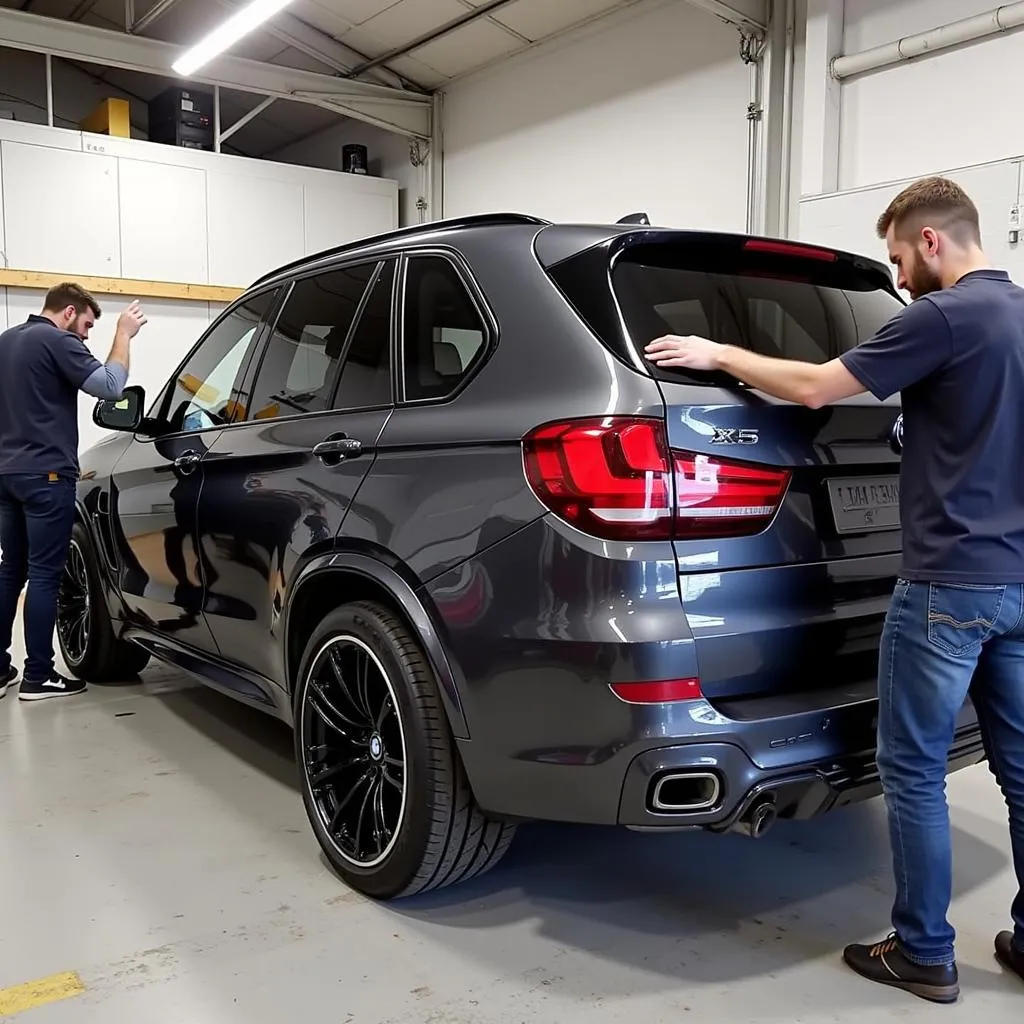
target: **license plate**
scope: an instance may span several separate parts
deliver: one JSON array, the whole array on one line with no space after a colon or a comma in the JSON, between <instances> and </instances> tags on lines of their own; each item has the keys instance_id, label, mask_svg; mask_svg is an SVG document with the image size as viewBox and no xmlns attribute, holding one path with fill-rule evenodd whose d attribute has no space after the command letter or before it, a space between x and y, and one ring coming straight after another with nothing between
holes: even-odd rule
<instances>
[{"instance_id":1,"label":"license plate","mask_svg":"<svg viewBox=\"0 0 1024 1024\"><path fill-rule=\"evenodd\" d=\"M899 477L889 476L876 477L839 479L829 479L828 487L836 528L841 534L870 532L900 528L899 494Z\"/></svg>"}]
</instances>

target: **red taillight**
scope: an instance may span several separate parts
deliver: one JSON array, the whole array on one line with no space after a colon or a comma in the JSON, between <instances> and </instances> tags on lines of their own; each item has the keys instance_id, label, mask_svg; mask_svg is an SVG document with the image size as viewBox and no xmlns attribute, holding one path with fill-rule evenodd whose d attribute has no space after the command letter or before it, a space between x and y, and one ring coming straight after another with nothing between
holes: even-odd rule
<instances>
[{"instance_id":1,"label":"red taillight","mask_svg":"<svg viewBox=\"0 0 1024 1024\"><path fill-rule=\"evenodd\" d=\"M832 251L796 243L756 238L747 240L744 244L744 250L809 259L819 260L825 262L834 262L838 261L838 255Z\"/></svg>"},{"instance_id":2,"label":"red taillight","mask_svg":"<svg viewBox=\"0 0 1024 1024\"><path fill-rule=\"evenodd\" d=\"M790 475L786 470L728 461L703 455L675 452L674 457L676 493L676 536L681 539L749 535L759 532L768 526L775 514L788 486Z\"/></svg>"},{"instance_id":3,"label":"red taillight","mask_svg":"<svg viewBox=\"0 0 1024 1024\"><path fill-rule=\"evenodd\" d=\"M549 424L532 431L524 440L525 469L528 480L542 502L556 514L582 531L604 539L639 540L699 539L756 534L769 525L787 488L790 474L785 470L734 462L717 457L669 450L662 420L625 417L606 417Z\"/></svg>"},{"instance_id":4,"label":"red taillight","mask_svg":"<svg viewBox=\"0 0 1024 1024\"><path fill-rule=\"evenodd\" d=\"M668 454L660 421L609 417L543 425L524 440L526 474L538 497L554 512L582 531L607 539L665 539L671 536L672 488Z\"/></svg>"},{"instance_id":5,"label":"red taillight","mask_svg":"<svg viewBox=\"0 0 1024 1024\"><path fill-rule=\"evenodd\" d=\"M611 683L610 688L623 702L635 704L652 704L701 699L703 696L698 678L686 678L673 680Z\"/></svg>"}]
</instances>

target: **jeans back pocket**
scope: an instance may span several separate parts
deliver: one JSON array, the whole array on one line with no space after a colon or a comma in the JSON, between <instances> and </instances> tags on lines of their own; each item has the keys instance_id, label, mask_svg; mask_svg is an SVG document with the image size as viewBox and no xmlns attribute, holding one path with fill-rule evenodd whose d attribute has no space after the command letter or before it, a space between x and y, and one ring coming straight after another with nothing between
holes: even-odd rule
<instances>
[{"instance_id":1,"label":"jeans back pocket","mask_svg":"<svg viewBox=\"0 0 1024 1024\"><path fill-rule=\"evenodd\" d=\"M1006 590L1005 586L930 583L929 588L928 627L928 639L931 644L954 656L976 655L992 633L1000 613Z\"/></svg>"}]
</instances>

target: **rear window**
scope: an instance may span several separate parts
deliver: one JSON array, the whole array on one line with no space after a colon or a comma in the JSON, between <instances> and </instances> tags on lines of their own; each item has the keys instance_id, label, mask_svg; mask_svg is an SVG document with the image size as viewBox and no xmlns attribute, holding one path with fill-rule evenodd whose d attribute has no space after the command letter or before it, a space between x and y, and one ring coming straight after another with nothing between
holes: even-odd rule
<instances>
[{"instance_id":1,"label":"rear window","mask_svg":"<svg viewBox=\"0 0 1024 1024\"><path fill-rule=\"evenodd\" d=\"M648 342L664 334L698 335L765 355L815 363L827 362L871 337L904 307L898 298L884 288L874 272L862 273L849 264L759 253L715 252L698 257L691 247L639 246L624 253L612 272L612 285L630 340L640 355ZM658 369L658 375L695 377L692 372Z\"/></svg>"}]
</instances>

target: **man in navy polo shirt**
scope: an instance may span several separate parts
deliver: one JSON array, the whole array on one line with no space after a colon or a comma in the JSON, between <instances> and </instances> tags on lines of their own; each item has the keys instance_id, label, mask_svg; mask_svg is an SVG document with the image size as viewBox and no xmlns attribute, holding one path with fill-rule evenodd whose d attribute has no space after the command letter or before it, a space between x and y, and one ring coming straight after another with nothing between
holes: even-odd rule
<instances>
[{"instance_id":1,"label":"man in navy polo shirt","mask_svg":"<svg viewBox=\"0 0 1024 1024\"><path fill-rule=\"evenodd\" d=\"M53 288L46 296L42 313L0 335L0 698L19 675L10 658L13 627L22 588L29 582L24 611L27 656L18 697L33 701L76 694L86 690L83 682L65 678L54 671L53 637L59 588L70 545L78 475L78 392L105 399L120 398L128 378L130 342L147 320L135 301L118 318L113 345L105 365L96 360L84 343L101 312L96 300L77 284L66 283Z\"/></svg>"},{"instance_id":2,"label":"man in navy polo shirt","mask_svg":"<svg viewBox=\"0 0 1024 1024\"><path fill-rule=\"evenodd\" d=\"M888 809L897 893L892 915L893 935L876 945L849 945L844 954L848 966L867 978L937 1002L955 1002L959 993L953 930L947 920L952 888L952 857L944 778L956 720L970 688L981 721L988 759L1008 804L1012 850L1019 890L1011 910L1014 929L996 936L996 955L1004 966L1024 979L1024 475L1017 466L1024 437L1024 290L990 265L982 249L977 208L959 185L934 177L910 185L891 204L877 223L902 287L914 300L873 338L823 366L770 358L698 338L664 337L647 346L648 359L660 365L723 371L775 397L818 408L868 390L880 400L901 392L905 435L901 474L903 563L880 643L878 761Z\"/></svg>"}]
</instances>

